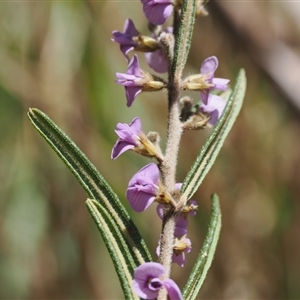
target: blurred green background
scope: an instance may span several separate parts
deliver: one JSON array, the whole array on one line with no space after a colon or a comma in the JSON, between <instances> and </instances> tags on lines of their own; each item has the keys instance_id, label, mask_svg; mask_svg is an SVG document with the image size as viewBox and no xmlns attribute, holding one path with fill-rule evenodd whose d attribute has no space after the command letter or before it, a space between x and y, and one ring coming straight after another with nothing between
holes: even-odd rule
<instances>
[{"instance_id":1,"label":"blurred green background","mask_svg":"<svg viewBox=\"0 0 300 300\"><path fill-rule=\"evenodd\" d=\"M29 123L26 114L29 107L36 107L44 111L72 138L98 168L126 205L125 190L132 175L150 160L128 152L115 161L110 160L111 149L116 140L115 125L119 122L130 122L135 115L142 118L144 131L159 131L164 147L166 131L166 93L152 93L139 95L132 107L127 109L123 87L114 84L115 72L125 72L127 65L117 45L111 41L111 31L122 30L125 18L131 17L140 31L147 35L147 24L139 1L0 1L0 280L0 299L122 299L122 292L106 250L95 226L84 205L87 196L65 166ZM248 79L248 87L244 107L215 164L194 198L199 203L199 211L189 224L189 233L193 246L185 268L174 266L173 277L183 288L203 241L210 215L210 195L215 191L220 197L223 216L223 224L220 241L212 267L198 299L300 299L300 213L299 202L300 138L299 109L300 78L299 74L300 28L296 12L300 5L296 3L294 8L286 2L229 2L214 1L207 6L211 16L198 19L195 27L193 44L185 75L199 72L200 63L210 55L218 56L220 63L216 76L230 78L233 83L239 67L245 67ZM183 180L210 131L197 131L184 134L181 145L178 172L178 183ZM140 215L130 211L154 256L160 229L154 206ZM190 93L197 101L198 93ZM141 57L143 68L148 69Z\"/></svg>"}]
</instances>

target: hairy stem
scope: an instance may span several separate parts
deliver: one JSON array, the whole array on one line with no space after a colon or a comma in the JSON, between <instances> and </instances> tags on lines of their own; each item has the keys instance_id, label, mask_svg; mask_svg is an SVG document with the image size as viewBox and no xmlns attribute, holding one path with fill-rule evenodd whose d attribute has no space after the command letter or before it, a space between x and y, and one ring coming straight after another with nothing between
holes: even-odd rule
<instances>
[{"instance_id":1,"label":"hairy stem","mask_svg":"<svg viewBox=\"0 0 300 300\"><path fill-rule=\"evenodd\" d=\"M180 120L180 112L179 101L182 72L186 62L190 47L195 17L196 4L197 0L183 0L180 18L178 10L174 13L175 43L174 47L167 49L168 54L173 53L174 55L167 55L172 58L169 62L168 104L168 117L167 142L165 154L165 158L160 167L163 183L168 191L174 195L175 184L176 180L176 171L179 147L182 131L182 126ZM170 277L174 239L174 231L179 208L176 208L167 212L164 217L160 244L160 261L166 270L165 279ZM158 299L161 300L166 299L166 292L160 291ZM178 198L173 200L178 202Z\"/></svg>"},{"instance_id":2,"label":"hairy stem","mask_svg":"<svg viewBox=\"0 0 300 300\"><path fill-rule=\"evenodd\" d=\"M166 271L165 274L164 279L170 278L173 251L174 239L174 234L176 219L176 217L172 212L167 214L164 218L162 233L160 243L160 263L164 266ZM163 288L159 294L158 298L156 299L161 300L165 300L167 296L166 292Z\"/></svg>"}]
</instances>

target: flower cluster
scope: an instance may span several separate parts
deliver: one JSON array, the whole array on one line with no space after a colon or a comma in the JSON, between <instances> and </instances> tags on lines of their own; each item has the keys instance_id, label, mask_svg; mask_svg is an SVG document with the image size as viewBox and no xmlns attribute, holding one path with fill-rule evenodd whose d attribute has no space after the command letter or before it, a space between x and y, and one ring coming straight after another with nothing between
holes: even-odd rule
<instances>
[{"instance_id":1,"label":"flower cluster","mask_svg":"<svg viewBox=\"0 0 300 300\"><path fill-rule=\"evenodd\" d=\"M149 163L137 172L130 180L126 192L126 197L132 209L138 212L143 212L154 202L158 203L157 212L160 219L164 220L168 213L175 211L174 230L169 249L174 248L168 253L173 253L171 260L183 268L186 260L185 255L191 251L191 241L187 238L188 216L194 216L198 207L194 200L181 199L181 184L166 185L165 178L167 171L163 168L168 168L166 161L167 154L164 155L159 145L159 135L153 131L146 135L142 130L141 120L136 117L128 124L118 123L115 131L118 136L118 140L112 149L111 158L115 159L129 149L141 155L155 159L157 163ZM125 21L123 32L113 31L113 41L118 43L128 65L126 73L116 73L116 83L124 86L128 107L132 106L135 99L141 92L152 91L158 91L166 89L171 93L169 83L162 78L144 71L140 67L138 55L129 56L131 51L145 53L145 59L150 68L159 73L171 72L170 66L173 60L172 51L176 37L172 27L162 27L174 10L180 15L182 0L141 0L144 14L150 23L148 27L152 34L148 36L142 35L130 18ZM216 125L222 114L226 104L225 100L215 92L222 92L227 89L229 80L215 77L215 72L218 66L218 60L214 55L205 59L201 65L199 74L191 75L179 81L178 86L181 91L188 90L200 92L200 103L194 106L191 99L186 97L179 101L182 105L181 117L177 120L180 124L182 131L190 129L201 129ZM156 298L161 289L166 289L170 299L182 299L180 291L176 284L170 279L164 279L165 270L163 265L156 263L145 263L138 267L134 272L133 288L139 297L150 299ZM203 0L198 0L197 13L204 15ZM163 250L161 247L162 235L157 250L157 254L160 258Z\"/></svg>"},{"instance_id":2,"label":"flower cluster","mask_svg":"<svg viewBox=\"0 0 300 300\"><path fill-rule=\"evenodd\" d=\"M126 59L129 63L126 73L116 73L117 78L116 83L124 86L125 90L128 108L132 105L135 99L141 92L150 91L158 91L166 88L167 85L164 79L146 72L140 68L138 56L135 54L130 61L128 54L132 50L144 52L148 65L155 71L159 73L163 73L167 72L170 62L168 61L167 54L159 38L164 33L172 35L173 31L171 26L157 32L153 32L151 37L141 35L131 19L126 19L123 32L113 31L113 38L112 40L120 44L120 48ZM200 128L215 125L222 114L226 103L220 96L214 94L210 94L211 91L225 91L228 86L229 80L222 78L215 78L214 74L218 66L218 60L214 55L204 60L200 68L200 74L192 75L182 81L181 86L182 90L189 90L200 91L201 104L198 110L188 116L195 115L191 119L193 124L184 125L184 129L190 128L195 129L199 127L196 123L199 121L199 115L207 116L205 123L201 122ZM148 1L144 0L143 5L145 14L149 21L155 24L163 24L169 16L172 11L173 7L172 1Z\"/></svg>"}]
</instances>

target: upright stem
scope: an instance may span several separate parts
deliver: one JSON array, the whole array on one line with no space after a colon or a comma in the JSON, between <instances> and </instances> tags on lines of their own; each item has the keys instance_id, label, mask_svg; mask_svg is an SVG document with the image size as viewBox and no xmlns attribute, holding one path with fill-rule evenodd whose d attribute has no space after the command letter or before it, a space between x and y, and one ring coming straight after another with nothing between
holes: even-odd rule
<instances>
[{"instance_id":1,"label":"upright stem","mask_svg":"<svg viewBox=\"0 0 300 300\"><path fill-rule=\"evenodd\" d=\"M175 188L176 176L176 170L178 155L180 141L182 133L182 128L180 120L180 110L179 105L180 87L182 72L186 62L190 47L195 18L196 4L197 0L183 0L180 18L178 12L175 12L174 24L175 30L175 44L174 49L168 49L168 54L172 53L169 71L168 96L168 117L167 142L164 161L160 166L163 183L168 191L173 194ZM176 208L166 212L164 217L160 245L160 261L166 270L165 278L169 278L170 275L174 241L174 232L178 211ZM163 290L159 293L158 300L166 299L166 294Z\"/></svg>"},{"instance_id":2,"label":"upright stem","mask_svg":"<svg viewBox=\"0 0 300 300\"><path fill-rule=\"evenodd\" d=\"M169 80L168 109L168 119L167 138L167 142L165 154L165 158L161 168L162 170L163 183L168 191L171 192L174 190L175 184L176 170L178 154L180 141L182 132L182 128L180 120L179 98L180 88L180 84L179 79L175 80L170 75Z\"/></svg>"}]
</instances>

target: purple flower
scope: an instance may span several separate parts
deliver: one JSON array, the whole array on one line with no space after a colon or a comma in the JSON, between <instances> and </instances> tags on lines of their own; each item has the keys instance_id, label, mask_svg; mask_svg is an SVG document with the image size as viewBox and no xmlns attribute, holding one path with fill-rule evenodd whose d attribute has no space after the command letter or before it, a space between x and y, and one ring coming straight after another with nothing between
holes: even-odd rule
<instances>
[{"instance_id":1,"label":"purple flower","mask_svg":"<svg viewBox=\"0 0 300 300\"><path fill-rule=\"evenodd\" d=\"M166 87L166 83L161 79L157 77L154 78L151 74L145 73L140 69L137 55L134 55L128 66L127 73L116 73L117 78L116 83L124 86L126 94L127 101L127 105L129 108L132 104L136 96L142 91L157 91L162 89Z\"/></svg>"},{"instance_id":2,"label":"purple flower","mask_svg":"<svg viewBox=\"0 0 300 300\"><path fill-rule=\"evenodd\" d=\"M132 50L137 46L137 42L132 38L139 36L139 33L136 28L132 20L130 19L126 19L123 30L123 32L115 31L112 32L114 38L112 40L120 44L120 48L127 60L127 63L129 60L128 53Z\"/></svg>"},{"instance_id":3,"label":"purple flower","mask_svg":"<svg viewBox=\"0 0 300 300\"><path fill-rule=\"evenodd\" d=\"M180 236L181 236L187 233L187 229L188 223L186 216L184 214L180 214L177 218L175 226L175 231L174 235L178 237L179 235L179 234L176 234L177 230L178 230L182 233ZM161 220L162 218L163 220L164 209L164 205L159 203L157 206L156 211Z\"/></svg>"},{"instance_id":4,"label":"purple flower","mask_svg":"<svg viewBox=\"0 0 300 300\"><path fill-rule=\"evenodd\" d=\"M155 199L159 188L158 184L159 180L159 170L156 164L150 163L144 167L135 174L130 181L126 192L126 196L128 200L131 207L137 212L141 212L148 208Z\"/></svg>"},{"instance_id":5,"label":"purple flower","mask_svg":"<svg viewBox=\"0 0 300 300\"><path fill-rule=\"evenodd\" d=\"M169 299L176 300L182 300L183 298L181 293L177 285L173 280L169 279L161 280L160 278L164 276L165 272L165 268L161 264L153 262L148 262L143 264L136 268L134 272L134 277L132 285L133 289L138 296L144 299L156 299L161 288L166 288L169 298Z\"/></svg>"},{"instance_id":6,"label":"purple flower","mask_svg":"<svg viewBox=\"0 0 300 300\"><path fill-rule=\"evenodd\" d=\"M156 25L161 25L165 23L166 21L170 16L173 10L173 1L171 0L140 0L143 4L143 10L146 17L150 22Z\"/></svg>"},{"instance_id":7,"label":"purple flower","mask_svg":"<svg viewBox=\"0 0 300 300\"><path fill-rule=\"evenodd\" d=\"M213 85L212 87L201 92L201 98L204 103L207 104L209 94L210 90L218 90L225 91L227 88L230 80L222 78L214 78L214 73L216 70L218 66L218 61L217 57L213 56L206 58L203 62L200 69L200 73L207 76L206 80L208 83Z\"/></svg>"},{"instance_id":8,"label":"purple flower","mask_svg":"<svg viewBox=\"0 0 300 300\"><path fill-rule=\"evenodd\" d=\"M127 105L129 108L132 104L137 95L142 91L143 87L143 82L145 78L145 77L142 71L139 66L139 63L137 55L134 55L131 61L130 62L126 73L116 73L116 77L117 77L116 83L117 83L124 86L125 88L126 95L127 101Z\"/></svg>"},{"instance_id":9,"label":"purple flower","mask_svg":"<svg viewBox=\"0 0 300 300\"><path fill-rule=\"evenodd\" d=\"M168 70L168 60L163 50L161 49L157 49L156 51L150 52L145 53L145 56L148 66L158 73L166 73ZM163 32L169 33L173 33L173 29L172 27L168 27L164 29ZM157 39L157 36L153 35L153 38Z\"/></svg>"},{"instance_id":10,"label":"purple flower","mask_svg":"<svg viewBox=\"0 0 300 300\"><path fill-rule=\"evenodd\" d=\"M197 205L195 200L189 200L186 205L186 209L187 208L191 209L188 212L184 210L178 217L176 221L175 228L175 232L177 227L180 228L185 228L186 231L186 229L188 225L187 217L188 215L193 216L196 214L195 208L196 210L197 206ZM156 211L160 219L163 219L164 211L164 205L160 203L157 206ZM182 184L183 183L176 183L175 186L175 190L180 191ZM175 234L176 237L180 236ZM190 208L191 205L193 208L193 209ZM183 233L185 234L187 232ZM182 233L181 237L183 235Z\"/></svg>"},{"instance_id":11,"label":"purple flower","mask_svg":"<svg viewBox=\"0 0 300 300\"><path fill-rule=\"evenodd\" d=\"M119 137L116 143L113 147L111 155L111 159L115 159L119 156L124 152L139 146L140 142L139 139L139 134L141 134L141 123L140 119L137 117L132 120L132 121L129 125L125 123L118 123L115 131L116 133Z\"/></svg>"},{"instance_id":12,"label":"purple flower","mask_svg":"<svg viewBox=\"0 0 300 300\"><path fill-rule=\"evenodd\" d=\"M173 248L172 261L173 263L177 263L182 268L185 264L186 258L185 254L191 252L192 248L190 239L186 238L187 231L186 228L176 227L175 228L174 236L175 238L175 242ZM160 241L159 239L158 245L156 249L156 253L158 257L160 254L160 250L161 244L160 246Z\"/></svg>"},{"instance_id":13,"label":"purple flower","mask_svg":"<svg viewBox=\"0 0 300 300\"><path fill-rule=\"evenodd\" d=\"M200 107L200 111L205 113L209 115L210 117L208 123L212 125L215 125L221 116L226 105L226 103L224 99L219 96L209 94L211 95L208 95L207 101L206 103L203 101Z\"/></svg>"},{"instance_id":14,"label":"purple flower","mask_svg":"<svg viewBox=\"0 0 300 300\"><path fill-rule=\"evenodd\" d=\"M158 49L153 52L149 52L145 53L145 56L148 66L158 73L166 73L168 70L168 62L162 49Z\"/></svg>"},{"instance_id":15,"label":"purple flower","mask_svg":"<svg viewBox=\"0 0 300 300\"><path fill-rule=\"evenodd\" d=\"M174 248L173 249L172 261L173 263L177 263L180 267L184 267L186 258L185 255L185 253L189 253L190 252L192 248L190 239L186 238L185 235L180 238L181 239L176 239Z\"/></svg>"}]
</instances>

